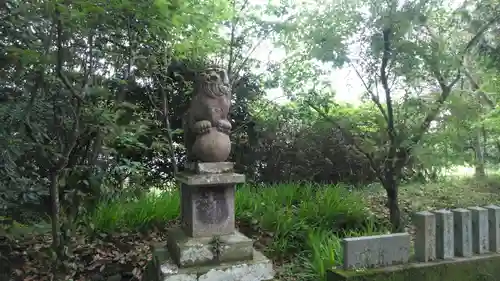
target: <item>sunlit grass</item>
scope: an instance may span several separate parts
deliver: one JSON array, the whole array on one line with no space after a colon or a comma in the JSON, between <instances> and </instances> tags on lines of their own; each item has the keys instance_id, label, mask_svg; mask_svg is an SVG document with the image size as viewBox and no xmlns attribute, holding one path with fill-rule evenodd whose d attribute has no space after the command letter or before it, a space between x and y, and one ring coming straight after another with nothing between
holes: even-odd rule
<instances>
[{"instance_id":1,"label":"sunlit grass","mask_svg":"<svg viewBox=\"0 0 500 281\"><path fill-rule=\"evenodd\" d=\"M474 177L475 173L475 169L473 166L467 165L457 165L447 169L443 170L440 174L440 176L445 178L447 179L468 178ZM500 169L497 167L489 167L485 169L486 174L490 176L500 175Z\"/></svg>"}]
</instances>

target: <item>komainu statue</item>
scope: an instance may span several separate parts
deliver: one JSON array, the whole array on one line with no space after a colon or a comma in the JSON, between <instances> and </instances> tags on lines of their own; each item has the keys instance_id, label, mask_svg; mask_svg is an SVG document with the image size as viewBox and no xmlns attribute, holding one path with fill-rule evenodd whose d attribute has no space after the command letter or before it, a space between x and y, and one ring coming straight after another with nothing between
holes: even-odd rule
<instances>
[{"instance_id":1,"label":"komainu statue","mask_svg":"<svg viewBox=\"0 0 500 281\"><path fill-rule=\"evenodd\" d=\"M207 69L198 75L197 79L194 86L194 95L190 103L189 108L184 117L183 128L184 126L184 139L187 152L188 162L222 162L227 160L231 151L231 142L229 136L232 127L228 117L231 100L231 90L228 79L227 73L221 68L212 67Z\"/></svg>"}]
</instances>

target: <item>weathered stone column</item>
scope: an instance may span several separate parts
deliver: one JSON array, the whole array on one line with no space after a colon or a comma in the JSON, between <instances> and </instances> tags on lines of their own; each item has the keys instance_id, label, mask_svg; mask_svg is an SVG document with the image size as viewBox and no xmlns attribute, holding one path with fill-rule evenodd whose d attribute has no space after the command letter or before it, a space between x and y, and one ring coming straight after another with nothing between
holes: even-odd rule
<instances>
[{"instance_id":1,"label":"weathered stone column","mask_svg":"<svg viewBox=\"0 0 500 281\"><path fill-rule=\"evenodd\" d=\"M415 256L417 261L421 262L425 262L432 261L436 259L436 218L434 214L430 212L426 211L414 213L413 222L416 228L415 247Z\"/></svg>"},{"instance_id":2,"label":"weathered stone column","mask_svg":"<svg viewBox=\"0 0 500 281\"><path fill-rule=\"evenodd\" d=\"M454 217L454 232L455 256L464 257L470 257L473 255L472 238L472 222L471 213L468 209L459 208L452 210Z\"/></svg>"},{"instance_id":3,"label":"weathered stone column","mask_svg":"<svg viewBox=\"0 0 500 281\"><path fill-rule=\"evenodd\" d=\"M438 210L433 212L436 217L436 257L439 259L448 259L454 257L454 228L453 213L448 210Z\"/></svg>"},{"instance_id":4,"label":"weathered stone column","mask_svg":"<svg viewBox=\"0 0 500 281\"><path fill-rule=\"evenodd\" d=\"M179 173L176 178L180 186L181 200L181 225L169 231L166 245L153 245L153 261L149 264L143 281L182 281L212 280L223 281L256 281L273 279L274 273L271 261L253 248L253 241L235 229L235 185L245 181L245 175L233 172L234 163L224 161L229 157L231 145L229 135L231 125L227 118L230 102L230 94L224 72L219 69L209 69L201 74L188 112L185 117L184 131L188 161L183 172Z\"/></svg>"},{"instance_id":5,"label":"weathered stone column","mask_svg":"<svg viewBox=\"0 0 500 281\"><path fill-rule=\"evenodd\" d=\"M471 207L467 208L471 211L472 221L472 236L473 254L484 254L489 251L488 214L488 210L484 208L480 207Z\"/></svg>"}]
</instances>

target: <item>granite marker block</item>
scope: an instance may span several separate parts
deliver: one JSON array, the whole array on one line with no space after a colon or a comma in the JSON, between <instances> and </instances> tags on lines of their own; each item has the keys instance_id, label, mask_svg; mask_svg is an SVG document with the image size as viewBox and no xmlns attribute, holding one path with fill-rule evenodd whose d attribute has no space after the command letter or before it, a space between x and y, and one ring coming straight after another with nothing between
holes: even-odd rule
<instances>
[{"instance_id":1,"label":"granite marker block","mask_svg":"<svg viewBox=\"0 0 500 281\"><path fill-rule=\"evenodd\" d=\"M488 210L484 208L480 207L471 207L467 208L471 211L472 221L472 237L473 253L480 254L485 253L489 251L488 218Z\"/></svg>"},{"instance_id":2,"label":"granite marker block","mask_svg":"<svg viewBox=\"0 0 500 281\"><path fill-rule=\"evenodd\" d=\"M454 232L453 213L448 210L438 210L434 212L436 219L436 257L439 259L448 259L454 257Z\"/></svg>"},{"instance_id":3,"label":"granite marker block","mask_svg":"<svg viewBox=\"0 0 500 281\"><path fill-rule=\"evenodd\" d=\"M426 211L414 213L413 219L413 223L416 229L415 244L415 257L417 261L422 262L426 262L430 261L435 260L436 256L436 219L434 214L430 212Z\"/></svg>"},{"instance_id":4,"label":"granite marker block","mask_svg":"<svg viewBox=\"0 0 500 281\"><path fill-rule=\"evenodd\" d=\"M488 224L489 232L488 230L489 238L489 251L499 253L500 251L500 207L495 205L489 205L484 208L488 210Z\"/></svg>"},{"instance_id":5,"label":"granite marker block","mask_svg":"<svg viewBox=\"0 0 500 281\"><path fill-rule=\"evenodd\" d=\"M455 256L466 257L472 257L472 222L471 213L468 209L459 208L452 210L454 217L454 236L455 252Z\"/></svg>"}]
</instances>

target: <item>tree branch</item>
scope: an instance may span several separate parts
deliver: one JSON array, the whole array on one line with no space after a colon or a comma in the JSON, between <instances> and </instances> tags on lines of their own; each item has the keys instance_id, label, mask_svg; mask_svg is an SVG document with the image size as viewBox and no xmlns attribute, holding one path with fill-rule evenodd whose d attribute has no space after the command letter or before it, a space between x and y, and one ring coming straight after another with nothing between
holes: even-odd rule
<instances>
[{"instance_id":1,"label":"tree branch","mask_svg":"<svg viewBox=\"0 0 500 281\"><path fill-rule=\"evenodd\" d=\"M167 94L163 86L164 82L159 73L154 79L160 91L161 96L162 100L162 109L159 109L151 95L147 95L152 105L155 109L157 111L162 115L165 128L167 132L167 140L170 146L169 151L172 162L173 168L173 176L175 177L178 172L177 161L175 153L174 143L173 139L171 126L169 116L169 106Z\"/></svg>"},{"instance_id":2,"label":"tree branch","mask_svg":"<svg viewBox=\"0 0 500 281\"><path fill-rule=\"evenodd\" d=\"M486 102L489 107L494 108L495 108L495 104L484 92L480 90L480 86L479 85L472 76L470 72L464 67L463 71L465 75L471 84L473 89L479 96L481 98Z\"/></svg>"},{"instance_id":3,"label":"tree branch","mask_svg":"<svg viewBox=\"0 0 500 281\"><path fill-rule=\"evenodd\" d=\"M390 57L390 42L391 38L390 37L392 31L391 28L386 28L383 32L383 37L384 43L382 59L380 70L381 81L385 94L387 113L386 117L387 125L387 130L391 146L390 152L395 145L396 137L396 133L394 125L394 113L391 94L391 90L389 89L388 80L387 68ZM388 156L390 157L394 156L395 150Z\"/></svg>"},{"instance_id":4,"label":"tree branch","mask_svg":"<svg viewBox=\"0 0 500 281\"><path fill-rule=\"evenodd\" d=\"M64 64L63 39L63 25L61 16L60 7L56 7L56 13L55 11L56 21L57 39L56 43L57 47L57 60L56 71L57 75L63 83L67 90L76 98L81 100L81 98L71 84L67 78L63 73L62 69Z\"/></svg>"},{"instance_id":5,"label":"tree branch","mask_svg":"<svg viewBox=\"0 0 500 281\"><path fill-rule=\"evenodd\" d=\"M360 73L354 65L349 61L350 62L348 62L353 69L356 73L356 74L361 81L366 90L370 96L371 99L375 104L379 110L383 117L387 124L388 122L388 117L385 111L380 102L378 94L377 95L371 90L369 86L362 77L361 73Z\"/></svg>"},{"instance_id":6,"label":"tree branch","mask_svg":"<svg viewBox=\"0 0 500 281\"><path fill-rule=\"evenodd\" d=\"M478 30L474 36L468 43L462 52L462 60L466 53L476 44L477 44L486 31L496 23L500 21L500 12L499 14L492 18Z\"/></svg>"},{"instance_id":7,"label":"tree branch","mask_svg":"<svg viewBox=\"0 0 500 281\"><path fill-rule=\"evenodd\" d=\"M84 76L81 88L84 90L86 89L89 83L89 79L91 74L93 71L93 61L94 39L94 35L93 31L90 31L90 33L88 37L89 50L85 57L84 64L85 65L84 70Z\"/></svg>"}]
</instances>

